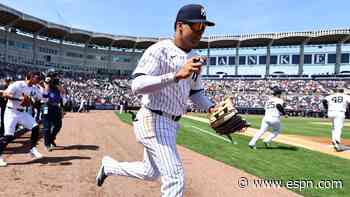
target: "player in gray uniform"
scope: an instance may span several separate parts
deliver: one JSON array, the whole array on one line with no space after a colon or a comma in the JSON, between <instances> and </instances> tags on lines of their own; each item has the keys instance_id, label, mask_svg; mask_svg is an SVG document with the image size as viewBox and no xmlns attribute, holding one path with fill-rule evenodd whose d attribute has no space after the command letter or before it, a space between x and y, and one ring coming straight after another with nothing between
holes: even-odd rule
<instances>
[{"instance_id":1,"label":"player in gray uniform","mask_svg":"<svg viewBox=\"0 0 350 197\"><path fill-rule=\"evenodd\" d=\"M274 138L276 138L281 131L280 115L286 115L283 106L284 101L280 98L283 91L278 88L273 88L273 96L266 102L265 107L265 115L262 121L260 130L256 133L249 143L249 147L253 149L256 149L256 143L259 138L267 131L269 127L272 128L272 133L263 141L265 145L266 146L270 146L269 145Z\"/></svg>"},{"instance_id":2,"label":"player in gray uniform","mask_svg":"<svg viewBox=\"0 0 350 197\"><path fill-rule=\"evenodd\" d=\"M101 186L107 176L112 175L127 176L150 181L155 180L161 177L161 194L163 197L184 196L184 171L183 166L176 147L176 133L180 126L178 122L180 118L187 110L187 102L189 98L196 104L206 111L212 112L214 110L213 103L204 94L200 74L201 68L204 60L197 55L192 49L197 46L206 27L215 24L206 20L206 13L204 7L192 4L182 7L178 13L175 24L175 36L173 40L163 40L151 46L145 51L134 72L134 78L132 82L132 91L137 94L142 94L142 108L138 111L134 125L134 131L137 139L144 147L144 157L143 161L135 162L119 162L109 157L103 157L100 169L96 178L97 185Z\"/></svg>"},{"instance_id":3,"label":"player in gray uniform","mask_svg":"<svg viewBox=\"0 0 350 197\"><path fill-rule=\"evenodd\" d=\"M331 133L332 137L332 143L334 147L337 152L348 150L350 150L350 148L347 146L340 144L341 138L342 129L344 124L345 114L346 111L350 102L350 96L345 94L344 93L344 89L338 88L336 90L335 88L335 93L328 96L322 101L324 108L328 111L327 116L331 119L332 123L332 129Z\"/></svg>"},{"instance_id":4,"label":"player in gray uniform","mask_svg":"<svg viewBox=\"0 0 350 197\"><path fill-rule=\"evenodd\" d=\"M15 129L16 125L19 123L25 127L26 129L30 129L32 131L31 136L31 147L30 152L31 156L36 158L40 158L43 156L37 151L36 147L39 137L39 126L35 120L30 114L26 112L24 107L20 105L21 100L23 100L25 96L34 96L35 92L36 92L33 86L40 82L41 76L40 72L29 72L26 76L26 81L17 81L13 83L3 92L3 96L8 99L5 112L4 119L4 128L5 132L3 137L0 137L0 166L6 166L7 164L1 156L8 143L14 139ZM36 99L41 100L40 95L37 95Z\"/></svg>"}]
</instances>

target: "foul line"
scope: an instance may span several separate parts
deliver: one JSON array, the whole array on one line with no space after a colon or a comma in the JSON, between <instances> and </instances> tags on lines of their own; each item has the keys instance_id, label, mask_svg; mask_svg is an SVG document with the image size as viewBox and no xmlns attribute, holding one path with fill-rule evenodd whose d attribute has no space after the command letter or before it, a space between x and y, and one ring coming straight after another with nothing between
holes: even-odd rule
<instances>
[{"instance_id":1,"label":"foul line","mask_svg":"<svg viewBox=\"0 0 350 197\"><path fill-rule=\"evenodd\" d=\"M310 150L319 152L346 159L350 159L348 154L350 151L338 152L334 152L332 147L334 146L330 145L324 144L321 143L309 140L286 135L284 134L280 134L278 138L274 140L276 142L285 144L304 148ZM208 120L203 118L187 115L186 115L182 117L184 117L188 118L192 120L201 122L208 123ZM258 129L250 128L244 133L239 133L240 135L249 136L253 136L255 131ZM220 136L217 136L202 129L195 127L197 129L201 131L202 132L212 135L216 137L221 138ZM228 140L224 138L225 142L226 141Z\"/></svg>"},{"instance_id":2,"label":"foul line","mask_svg":"<svg viewBox=\"0 0 350 197\"><path fill-rule=\"evenodd\" d=\"M213 133L203 129L199 128L195 126L190 126L197 129L204 133L208 134L215 137L223 140L230 143L232 142L228 139L218 135L214 134Z\"/></svg>"}]
</instances>

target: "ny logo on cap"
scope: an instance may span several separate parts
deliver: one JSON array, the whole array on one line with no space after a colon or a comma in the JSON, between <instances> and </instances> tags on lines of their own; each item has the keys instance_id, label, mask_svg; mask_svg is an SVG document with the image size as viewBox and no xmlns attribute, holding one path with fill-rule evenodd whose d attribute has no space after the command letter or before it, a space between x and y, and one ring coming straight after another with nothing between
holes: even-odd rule
<instances>
[{"instance_id":1,"label":"ny logo on cap","mask_svg":"<svg viewBox=\"0 0 350 197\"><path fill-rule=\"evenodd\" d=\"M204 8L201 8L201 14L202 16L206 16L206 12Z\"/></svg>"}]
</instances>

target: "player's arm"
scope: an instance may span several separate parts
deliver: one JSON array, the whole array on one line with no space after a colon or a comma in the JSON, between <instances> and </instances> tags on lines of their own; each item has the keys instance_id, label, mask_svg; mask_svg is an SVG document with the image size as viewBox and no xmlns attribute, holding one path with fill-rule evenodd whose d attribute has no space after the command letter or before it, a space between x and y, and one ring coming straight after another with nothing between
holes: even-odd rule
<instances>
[{"instance_id":1,"label":"player's arm","mask_svg":"<svg viewBox=\"0 0 350 197\"><path fill-rule=\"evenodd\" d=\"M158 73L161 68L160 54L156 54L158 53L151 50L148 52L146 51L134 72L132 79L133 79L131 87L133 92L137 94L142 94L155 92L179 81L180 80L185 79L192 75L192 73L196 72L200 72L200 68L203 64L200 62L194 62L192 58L185 63L177 72L170 72L165 74L159 75Z\"/></svg>"},{"instance_id":2,"label":"player's arm","mask_svg":"<svg viewBox=\"0 0 350 197\"><path fill-rule=\"evenodd\" d=\"M324 106L325 110L328 110L328 102L325 98L323 101L322 99L323 108Z\"/></svg>"},{"instance_id":3,"label":"player's arm","mask_svg":"<svg viewBox=\"0 0 350 197\"><path fill-rule=\"evenodd\" d=\"M20 98L14 98L15 90L16 90L15 85L15 83L13 83L9 85L8 88L3 91L3 97L4 97L8 99L16 100L20 100Z\"/></svg>"},{"instance_id":4,"label":"player's arm","mask_svg":"<svg viewBox=\"0 0 350 197\"><path fill-rule=\"evenodd\" d=\"M175 77L175 73L168 73L163 75L157 76L153 76L142 73L136 73L133 77L132 86L131 84L132 91L136 94L141 94L150 93L158 91L163 88L166 87L171 84L176 82Z\"/></svg>"},{"instance_id":5,"label":"player's arm","mask_svg":"<svg viewBox=\"0 0 350 197\"><path fill-rule=\"evenodd\" d=\"M346 110L349 111L350 109L350 96L348 95L346 95L346 102L347 106Z\"/></svg>"},{"instance_id":6,"label":"player's arm","mask_svg":"<svg viewBox=\"0 0 350 197\"><path fill-rule=\"evenodd\" d=\"M281 104L277 104L276 107L279 112L284 116L286 115L284 108Z\"/></svg>"},{"instance_id":7,"label":"player's arm","mask_svg":"<svg viewBox=\"0 0 350 197\"><path fill-rule=\"evenodd\" d=\"M151 47L145 51L131 77L132 81L131 87L132 91L136 94L142 94L154 92L158 91L163 88L171 84L176 82L175 76L175 72L166 73L166 74L159 75L159 71L161 68L161 57L162 53L160 49Z\"/></svg>"},{"instance_id":8,"label":"player's arm","mask_svg":"<svg viewBox=\"0 0 350 197\"><path fill-rule=\"evenodd\" d=\"M210 110L214 107L214 103L205 95L204 90L205 89L200 89L198 90L191 90L190 93L190 98L192 102L198 106L203 110L210 112L212 111Z\"/></svg>"},{"instance_id":9,"label":"player's arm","mask_svg":"<svg viewBox=\"0 0 350 197\"><path fill-rule=\"evenodd\" d=\"M196 75L198 76L195 78L193 78L193 87L192 85L189 97L190 96L191 101L203 110L204 110L211 113L211 110L214 110L214 104L205 94L205 92L202 84L200 75Z\"/></svg>"}]
</instances>

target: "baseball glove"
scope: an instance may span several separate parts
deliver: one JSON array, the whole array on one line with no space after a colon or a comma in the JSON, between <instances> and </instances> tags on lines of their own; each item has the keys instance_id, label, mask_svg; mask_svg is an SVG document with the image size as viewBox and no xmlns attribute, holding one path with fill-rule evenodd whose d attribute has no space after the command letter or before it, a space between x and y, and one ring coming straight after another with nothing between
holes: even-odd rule
<instances>
[{"instance_id":1,"label":"baseball glove","mask_svg":"<svg viewBox=\"0 0 350 197\"><path fill-rule=\"evenodd\" d=\"M30 96L24 95L23 94L23 99L21 99L20 104L21 106L26 107L30 106L32 102L32 100Z\"/></svg>"},{"instance_id":2,"label":"baseball glove","mask_svg":"<svg viewBox=\"0 0 350 197\"><path fill-rule=\"evenodd\" d=\"M228 97L223 102L219 103L216 107L216 111L210 114L209 115L209 121L211 128L221 135L226 135L233 143L231 135L230 134L237 132L242 132L246 130L246 128L250 126L250 124L238 114L238 112L234 106L232 100L232 98Z\"/></svg>"}]
</instances>

